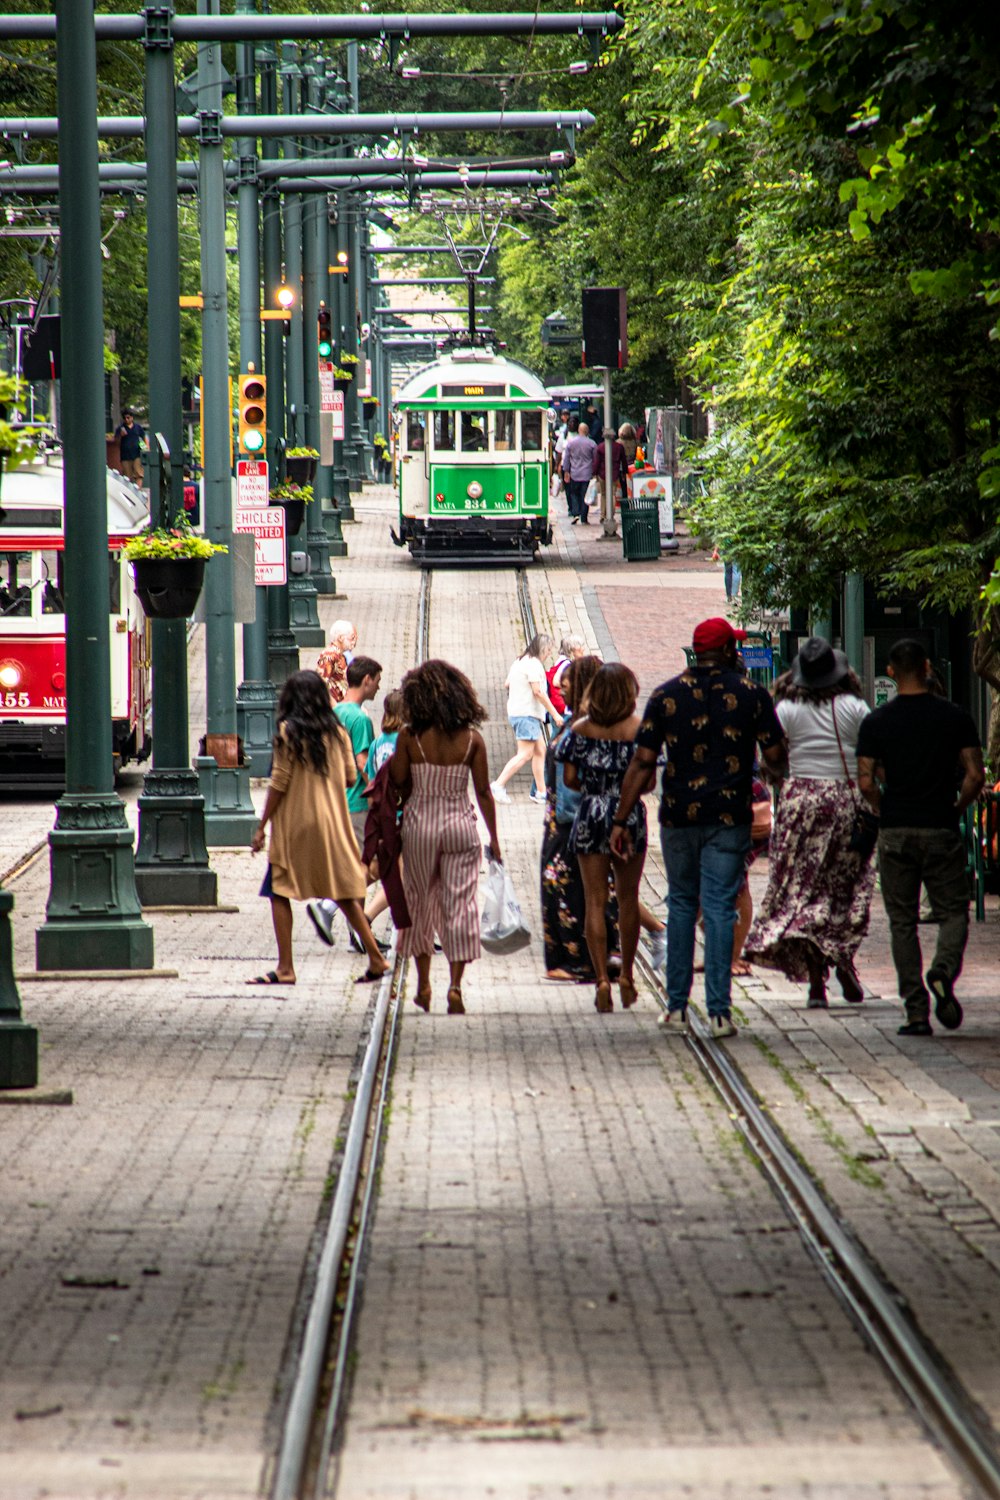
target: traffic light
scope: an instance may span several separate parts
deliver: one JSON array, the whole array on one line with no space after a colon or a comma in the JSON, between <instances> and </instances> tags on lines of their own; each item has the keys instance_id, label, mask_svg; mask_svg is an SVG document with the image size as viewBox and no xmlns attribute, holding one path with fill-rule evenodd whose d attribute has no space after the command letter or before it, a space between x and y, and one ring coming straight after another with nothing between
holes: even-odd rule
<instances>
[{"instance_id":1,"label":"traffic light","mask_svg":"<svg viewBox=\"0 0 1000 1500\"><path fill-rule=\"evenodd\" d=\"M330 360L333 350L331 312L324 302L320 302L317 317L318 355L321 360Z\"/></svg>"},{"instance_id":2,"label":"traffic light","mask_svg":"<svg viewBox=\"0 0 1000 1500\"><path fill-rule=\"evenodd\" d=\"M264 451L266 440L266 382L264 376L252 371L239 374L238 387L238 448L241 453L256 455Z\"/></svg>"}]
</instances>

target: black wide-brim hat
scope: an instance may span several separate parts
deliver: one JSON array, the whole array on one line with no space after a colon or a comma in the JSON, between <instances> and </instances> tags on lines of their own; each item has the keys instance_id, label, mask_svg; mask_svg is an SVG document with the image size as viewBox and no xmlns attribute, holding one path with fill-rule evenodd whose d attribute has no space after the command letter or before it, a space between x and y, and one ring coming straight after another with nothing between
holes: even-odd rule
<instances>
[{"instance_id":1,"label":"black wide-brim hat","mask_svg":"<svg viewBox=\"0 0 1000 1500\"><path fill-rule=\"evenodd\" d=\"M832 647L824 638L810 636L801 646L791 668L793 682L808 689L823 689L834 685L843 679L851 668L845 653Z\"/></svg>"}]
</instances>

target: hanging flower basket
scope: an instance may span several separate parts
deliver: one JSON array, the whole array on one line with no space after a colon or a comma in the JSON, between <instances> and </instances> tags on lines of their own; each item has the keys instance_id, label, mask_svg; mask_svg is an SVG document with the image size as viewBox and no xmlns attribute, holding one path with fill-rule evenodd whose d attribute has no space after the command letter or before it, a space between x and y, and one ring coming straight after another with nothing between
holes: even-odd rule
<instances>
[{"instance_id":1,"label":"hanging flower basket","mask_svg":"<svg viewBox=\"0 0 1000 1500\"><path fill-rule=\"evenodd\" d=\"M291 482L301 485L311 483L315 475L318 457L311 456L286 456L285 462L287 477Z\"/></svg>"},{"instance_id":2,"label":"hanging flower basket","mask_svg":"<svg viewBox=\"0 0 1000 1500\"><path fill-rule=\"evenodd\" d=\"M136 593L147 616L154 619L174 619L191 617L202 591L206 562L204 558L179 557L175 558L140 558L132 561Z\"/></svg>"},{"instance_id":3,"label":"hanging flower basket","mask_svg":"<svg viewBox=\"0 0 1000 1500\"><path fill-rule=\"evenodd\" d=\"M342 393L346 393L350 388L353 382L353 375L346 374L334 378L334 389Z\"/></svg>"},{"instance_id":4,"label":"hanging flower basket","mask_svg":"<svg viewBox=\"0 0 1000 1500\"><path fill-rule=\"evenodd\" d=\"M271 502L285 511L286 534L295 536L301 529L305 515L305 501L301 500L280 498Z\"/></svg>"}]
</instances>

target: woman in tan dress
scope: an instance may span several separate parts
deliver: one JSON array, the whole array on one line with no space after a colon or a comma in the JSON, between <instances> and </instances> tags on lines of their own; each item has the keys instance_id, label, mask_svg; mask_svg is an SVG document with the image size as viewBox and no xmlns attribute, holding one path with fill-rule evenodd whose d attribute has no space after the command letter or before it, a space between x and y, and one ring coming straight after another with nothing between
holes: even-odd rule
<instances>
[{"instance_id":1,"label":"woman in tan dress","mask_svg":"<svg viewBox=\"0 0 1000 1500\"><path fill-rule=\"evenodd\" d=\"M346 787L354 782L357 772L351 740L333 713L326 684L315 671L299 671L288 678L281 692L271 778L262 817L251 841L254 853L263 849L266 825L271 824L268 871L260 893L270 898L278 953L277 969L247 982L253 984L294 984L291 901L324 896L333 898L360 939L368 959L368 969L359 982L376 980L388 969L362 910L367 883L346 805Z\"/></svg>"}]
</instances>

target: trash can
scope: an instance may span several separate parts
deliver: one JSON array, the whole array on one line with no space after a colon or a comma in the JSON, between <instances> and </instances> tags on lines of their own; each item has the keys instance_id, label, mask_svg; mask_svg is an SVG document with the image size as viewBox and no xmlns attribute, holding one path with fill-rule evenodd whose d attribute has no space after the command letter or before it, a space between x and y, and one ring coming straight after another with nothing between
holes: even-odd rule
<instances>
[{"instance_id":1,"label":"trash can","mask_svg":"<svg viewBox=\"0 0 1000 1500\"><path fill-rule=\"evenodd\" d=\"M656 560L660 557L659 516L658 498L654 495L626 496L621 503L622 532L624 560L629 561L641 561Z\"/></svg>"}]
</instances>

